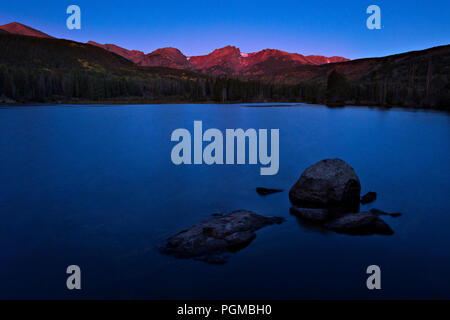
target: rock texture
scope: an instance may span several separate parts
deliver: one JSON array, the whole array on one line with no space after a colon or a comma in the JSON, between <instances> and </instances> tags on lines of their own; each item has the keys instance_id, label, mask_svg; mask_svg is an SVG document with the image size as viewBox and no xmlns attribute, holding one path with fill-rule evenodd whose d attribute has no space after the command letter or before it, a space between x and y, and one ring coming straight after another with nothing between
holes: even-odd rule
<instances>
[{"instance_id":1,"label":"rock texture","mask_svg":"<svg viewBox=\"0 0 450 320\"><path fill-rule=\"evenodd\" d=\"M174 256L178 258L195 258L210 263L225 263L227 258L223 254L229 252L237 251L247 246L256 236L254 232L259 229L265 226L282 223L285 219L278 217L267 217L259 215L250 211L240 210L231 213L222 217L213 219L193 226L180 232L174 236L168 239L164 245L159 249L162 253Z\"/></svg>"},{"instance_id":2,"label":"rock texture","mask_svg":"<svg viewBox=\"0 0 450 320\"><path fill-rule=\"evenodd\" d=\"M298 180L290 190L289 195L291 202L302 207L316 207L320 208L335 207L340 207L356 211L359 207L361 185L358 177L353 168L344 161L340 159L326 159L320 161L306 169Z\"/></svg>"}]
</instances>

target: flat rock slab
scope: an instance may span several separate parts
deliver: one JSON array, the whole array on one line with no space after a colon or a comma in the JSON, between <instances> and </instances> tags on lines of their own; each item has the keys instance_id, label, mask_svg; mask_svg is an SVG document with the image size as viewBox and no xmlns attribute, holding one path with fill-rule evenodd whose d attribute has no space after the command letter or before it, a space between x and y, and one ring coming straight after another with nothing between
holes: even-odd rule
<instances>
[{"instance_id":1,"label":"flat rock slab","mask_svg":"<svg viewBox=\"0 0 450 320\"><path fill-rule=\"evenodd\" d=\"M193 258L210 263L221 264L226 262L226 258L223 254L229 252L235 252L249 245L256 236L255 231L261 228L269 225L282 223L284 219L280 217L267 217L245 210L240 210L193 226L180 232L174 236L169 238L166 242L160 249L161 252L179 258Z\"/></svg>"},{"instance_id":2,"label":"flat rock slab","mask_svg":"<svg viewBox=\"0 0 450 320\"><path fill-rule=\"evenodd\" d=\"M380 218L376 215L369 212L362 212L358 213L354 213L346 215L331 221L325 224L325 227L338 233L342 233L354 235L367 235L374 234L391 235L394 233L388 224L387 224Z\"/></svg>"}]
</instances>

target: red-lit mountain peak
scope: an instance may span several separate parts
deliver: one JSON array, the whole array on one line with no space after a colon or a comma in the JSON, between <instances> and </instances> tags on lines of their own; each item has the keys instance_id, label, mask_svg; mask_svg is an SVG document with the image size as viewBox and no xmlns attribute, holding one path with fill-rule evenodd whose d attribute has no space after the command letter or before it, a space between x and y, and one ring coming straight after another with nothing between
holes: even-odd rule
<instances>
[{"instance_id":1,"label":"red-lit mountain peak","mask_svg":"<svg viewBox=\"0 0 450 320\"><path fill-rule=\"evenodd\" d=\"M242 58L243 58L239 49L233 46L226 46L226 47L214 50L214 51L207 55L199 56L194 56L189 58L189 62L191 63L193 69L212 74L216 75L221 74L234 74L240 71Z\"/></svg>"},{"instance_id":2,"label":"red-lit mountain peak","mask_svg":"<svg viewBox=\"0 0 450 320\"><path fill-rule=\"evenodd\" d=\"M169 47L158 49L146 55L140 64L140 65L145 66L158 66L174 68L179 69L190 69L191 65L186 56L179 50L175 48Z\"/></svg>"}]
</instances>

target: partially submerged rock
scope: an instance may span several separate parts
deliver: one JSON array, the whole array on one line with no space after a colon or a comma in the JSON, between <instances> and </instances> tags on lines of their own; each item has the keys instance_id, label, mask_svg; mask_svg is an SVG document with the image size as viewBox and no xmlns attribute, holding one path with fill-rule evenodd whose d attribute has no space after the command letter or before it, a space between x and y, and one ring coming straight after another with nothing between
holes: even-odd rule
<instances>
[{"instance_id":1,"label":"partially submerged rock","mask_svg":"<svg viewBox=\"0 0 450 320\"><path fill-rule=\"evenodd\" d=\"M222 217L216 218L193 226L180 232L174 236L168 239L164 245L159 249L162 253L174 256L178 258L195 258L210 263L225 263L227 257L222 254L236 251L248 246L256 236L255 231L265 226L282 223L284 219L280 217L267 217L259 215L250 211L240 210L231 213Z\"/></svg>"},{"instance_id":2,"label":"partially submerged rock","mask_svg":"<svg viewBox=\"0 0 450 320\"><path fill-rule=\"evenodd\" d=\"M314 207L318 208L339 207L353 212L357 212L359 208L361 185L358 177L353 168L344 161L340 159L326 159L320 161L306 169L301 175L299 179L290 190L289 197L292 203L301 207Z\"/></svg>"},{"instance_id":3,"label":"partially submerged rock","mask_svg":"<svg viewBox=\"0 0 450 320\"><path fill-rule=\"evenodd\" d=\"M389 235L393 234L393 232L389 225L379 218L377 214L370 212L340 214L336 215L325 209L301 208L295 206L290 208L290 213L303 220L312 223L319 227L339 233L354 235L370 235L374 234Z\"/></svg>"},{"instance_id":4,"label":"partially submerged rock","mask_svg":"<svg viewBox=\"0 0 450 320\"><path fill-rule=\"evenodd\" d=\"M219 217L223 216L223 213L217 212L212 214L210 214L214 217Z\"/></svg>"},{"instance_id":5,"label":"partially submerged rock","mask_svg":"<svg viewBox=\"0 0 450 320\"><path fill-rule=\"evenodd\" d=\"M395 217L399 217L402 216L402 213L398 212L396 213L388 213L388 215L395 218Z\"/></svg>"},{"instance_id":6,"label":"partially submerged rock","mask_svg":"<svg viewBox=\"0 0 450 320\"><path fill-rule=\"evenodd\" d=\"M394 213L390 213L379 210L380 209L372 208L374 209L370 209L370 211L372 214L379 215L388 215L392 217L398 217L402 215L402 213L398 212Z\"/></svg>"},{"instance_id":7,"label":"partially submerged rock","mask_svg":"<svg viewBox=\"0 0 450 320\"><path fill-rule=\"evenodd\" d=\"M278 193L284 191L281 189L273 189L261 187L258 187L257 186L256 191L259 195L263 195L263 196L275 193Z\"/></svg>"},{"instance_id":8,"label":"partially submerged rock","mask_svg":"<svg viewBox=\"0 0 450 320\"><path fill-rule=\"evenodd\" d=\"M342 233L356 235L365 235L374 234L391 235L395 232L380 218L376 215L369 212L361 212L359 213L354 213L346 215L331 221L325 224L325 227L338 233Z\"/></svg>"},{"instance_id":9,"label":"partially submerged rock","mask_svg":"<svg viewBox=\"0 0 450 320\"><path fill-rule=\"evenodd\" d=\"M326 221L329 217L329 215L328 210L324 209L306 208L302 208L294 206L290 208L291 215L292 214L303 219L316 222L321 222Z\"/></svg>"},{"instance_id":10,"label":"partially submerged rock","mask_svg":"<svg viewBox=\"0 0 450 320\"><path fill-rule=\"evenodd\" d=\"M361 204L365 205L366 204L370 203L376 200L377 196L377 193L375 192L369 192L362 196L361 199Z\"/></svg>"}]
</instances>

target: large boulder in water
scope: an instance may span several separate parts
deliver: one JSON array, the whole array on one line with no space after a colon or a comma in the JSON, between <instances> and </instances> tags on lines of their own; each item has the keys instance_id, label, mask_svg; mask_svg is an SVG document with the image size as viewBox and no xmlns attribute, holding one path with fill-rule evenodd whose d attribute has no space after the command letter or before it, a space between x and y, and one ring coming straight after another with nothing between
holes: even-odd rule
<instances>
[{"instance_id":1,"label":"large boulder in water","mask_svg":"<svg viewBox=\"0 0 450 320\"><path fill-rule=\"evenodd\" d=\"M290 190L289 195L291 202L299 206L304 207L323 208L338 207L345 210L357 212L359 206L361 186L359 179L352 167L344 161L340 159L326 159L320 161L306 169L302 174L299 179Z\"/></svg>"}]
</instances>

